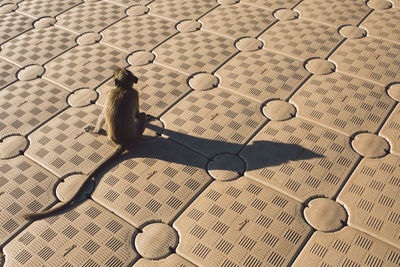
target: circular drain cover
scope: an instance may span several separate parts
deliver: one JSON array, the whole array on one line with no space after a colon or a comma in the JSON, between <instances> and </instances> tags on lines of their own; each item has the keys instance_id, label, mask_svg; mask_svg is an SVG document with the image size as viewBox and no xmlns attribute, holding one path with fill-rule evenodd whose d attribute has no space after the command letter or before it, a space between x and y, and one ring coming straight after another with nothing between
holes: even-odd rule
<instances>
[{"instance_id":1,"label":"circular drain cover","mask_svg":"<svg viewBox=\"0 0 400 267\"><path fill-rule=\"evenodd\" d=\"M149 12L149 8L145 6L137 5L138 6L133 6L127 9L126 13L130 16L140 16L148 13Z\"/></svg>"},{"instance_id":2,"label":"circular drain cover","mask_svg":"<svg viewBox=\"0 0 400 267\"><path fill-rule=\"evenodd\" d=\"M318 198L310 201L304 211L304 216L308 223L315 229L319 231L328 232L336 231L343 227L347 220L347 214L343 206L336 202L330 199L322 198Z\"/></svg>"},{"instance_id":3,"label":"circular drain cover","mask_svg":"<svg viewBox=\"0 0 400 267\"><path fill-rule=\"evenodd\" d=\"M199 30L201 27L201 23L197 22L199 21L189 20L185 20L180 22L176 26L179 32L191 32Z\"/></svg>"},{"instance_id":4,"label":"circular drain cover","mask_svg":"<svg viewBox=\"0 0 400 267\"><path fill-rule=\"evenodd\" d=\"M365 37L367 34L366 30L357 26L351 25L347 25L340 28L339 32L343 37L351 39L357 39Z\"/></svg>"},{"instance_id":5,"label":"circular drain cover","mask_svg":"<svg viewBox=\"0 0 400 267\"><path fill-rule=\"evenodd\" d=\"M390 149L388 142L383 138L377 135L370 133L362 133L357 135L356 135L353 141L352 140L352 145L355 151L359 154L364 157L371 158L377 158L385 156L389 151Z\"/></svg>"},{"instance_id":6,"label":"circular drain cover","mask_svg":"<svg viewBox=\"0 0 400 267\"><path fill-rule=\"evenodd\" d=\"M99 42L102 38L103 37L99 34L94 32L86 32L88 33L84 33L77 38L76 41L78 45L90 45Z\"/></svg>"},{"instance_id":7,"label":"circular drain cover","mask_svg":"<svg viewBox=\"0 0 400 267\"><path fill-rule=\"evenodd\" d=\"M271 120L281 121L289 119L293 117L296 113L296 108L291 104L285 101L279 100L273 100L275 101L268 102L264 108L263 107L263 112L265 116Z\"/></svg>"},{"instance_id":8,"label":"circular drain cover","mask_svg":"<svg viewBox=\"0 0 400 267\"><path fill-rule=\"evenodd\" d=\"M154 61L155 56L154 54L148 51L138 51L133 53L128 57L128 59L127 60L130 65L135 66L140 66L145 65L150 63Z\"/></svg>"},{"instance_id":9,"label":"circular drain cover","mask_svg":"<svg viewBox=\"0 0 400 267\"><path fill-rule=\"evenodd\" d=\"M228 181L239 178L244 172L245 168L244 161L237 156L232 154L218 154L208 163L207 167L208 171L213 178L217 180L224 181Z\"/></svg>"},{"instance_id":10,"label":"circular drain cover","mask_svg":"<svg viewBox=\"0 0 400 267\"><path fill-rule=\"evenodd\" d=\"M9 136L0 141L0 159L7 159L15 157L23 153L28 147L29 142L28 141L25 137L19 135L15 135L13 136Z\"/></svg>"},{"instance_id":11,"label":"circular drain cover","mask_svg":"<svg viewBox=\"0 0 400 267\"><path fill-rule=\"evenodd\" d=\"M393 84L389 87L388 92L389 96L393 98L394 100L399 101L400 101L400 83L396 84Z\"/></svg>"},{"instance_id":12,"label":"circular drain cover","mask_svg":"<svg viewBox=\"0 0 400 267\"><path fill-rule=\"evenodd\" d=\"M292 20L298 18L299 14L295 11L288 9L279 9L272 15L278 19L282 21L287 21Z\"/></svg>"},{"instance_id":13,"label":"circular drain cover","mask_svg":"<svg viewBox=\"0 0 400 267\"><path fill-rule=\"evenodd\" d=\"M261 49L263 45L262 41L259 40L255 38L245 37L246 38L242 38L236 42L236 46L239 50L248 52L253 51L255 51Z\"/></svg>"},{"instance_id":14,"label":"circular drain cover","mask_svg":"<svg viewBox=\"0 0 400 267\"><path fill-rule=\"evenodd\" d=\"M45 28L54 25L56 23L56 19L52 17L43 17L34 22L34 27L37 28Z\"/></svg>"},{"instance_id":15,"label":"circular drain cover","mask_svg":"<svg viewBox=\"0 0 400 267\"><path fill-rule=\"evenodd\" d=\"M43 66L37 65L30 65L23 67L17 74L17 78L20 80L25 81L32 80L41 77L45 71L45 69Z\"/></svg>"},{"instance_id":16,"label":"circular drain cover","mask_svg":"<svg viewBox=\"0 0 400 267\"><path fill-rule=\"evenodd\" d=\"M176 231L170 226L166 224L160 223L155 223L147 225L143 228L143 232L138 234L135 240L135 246L140 255L145 258L152 259L158 259L163 258L169 255L171 251L175 249L178 243L178 235Z\"/></svg>"},{"instance_id":17,"label":"circular drain cover","mask_svg":"<svg viewBox=\"0 0 400 267\"><path fill-rule=\"evenodd\" d=\"M193 76L189 81L189 86L195 90L203 91L215 88L218 85L219 81L217 77L211 74L207 73L198 73Z\"/></svg>"},{"instance_id":18,"label":"circular drain cover","mask_svg":"<svg viewBox=\"0 0 400 267\"><path fill-rule=\"evenodd\" d=\"M97 91L86 88L81 88L83 89L78 89L73 92L68 96L68 100L67 101L70 106L75 107L83 107L94 103L98 96Z\"/></svg>"},{"instance_id":19,"label":"circular drain cover","mask_svg":"<svg viewBox=\"0 0 400 267\"><path fill-rule=\"evenodd\" d=\"M381 10L388 9L392 7L392 5L389 1L383 0L371 0L367 2L367 5L372 8L377 10Z\"/></svg>"},{"instance_id":20,"label":"circular drain cover","mask_svg":"<svg viewBox=\"0 0 400 267\"><path fill-rule=\"evenodd\" d=\"M329 74L335 71L335 65L330 61L324 59L318 58L314 58L316 59L310 59L306 64L306 69L313 74L320 75L324 75Z\"/></svg>"}]
</instances>

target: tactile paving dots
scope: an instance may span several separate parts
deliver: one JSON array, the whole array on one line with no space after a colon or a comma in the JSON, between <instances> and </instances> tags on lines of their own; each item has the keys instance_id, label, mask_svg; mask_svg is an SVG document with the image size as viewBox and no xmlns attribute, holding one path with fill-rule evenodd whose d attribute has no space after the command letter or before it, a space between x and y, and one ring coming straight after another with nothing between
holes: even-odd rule
<instances>
[{"instance_id":1,"label":"tactile paving dots","mask_svg":"<svg viewBox=\"0 0 400 267\"><path fill-rule=\"evenodd\" d=\"M400 250L351 227L344 227L341 231L332 233L315 232L300 253L300 254L293 264L294 267L313 266L398 266L400 263Z\"/></svg>"},{"instance_id":2,"label":"tactile paving dots","mask_svg":"<svg viewBox=\"0 0 400 267\"><path fill-rule=\"evenodd\" d=\"M79 88L86 87L92 89L97 86L108 78L112 76L115 69L120 68L127 65L126 59L127 54L116 49L100 44L93 44L95 45L83 46L78 46L72 49L46 64L46 72L44 77L61 85L72 91Z\"/></svg>"},{"instance_id":3,"label":"tactile paving dots","mask_svg":"<svg viewBox=\"0 0 400 267\"><path fill-rule=\"evenodd\" d=\"M395 101L386 94L385 88L374 83L359 79L352 76L340 73L334 73L327 75L314 75L302 86L290 100L293 103L298 107L298 116L305 117L319 123L336 129L350 136L356 132L367 130L373 132L377 131L386 118L393 107Z\"/></svg>"},{"instance_id":4,"label":"tactile paving dots","mask_svg":"<svg viewBox=\"0 0 400 267\"><path fill-rule=\"evenodd\" d=\"M17 79L16 74L19 69L20 68L16 65L12 64L12 63L2 59L0 59L0 89L6 86L11 83Z\"/></svg>"},{"instance_id":5,"label":"tactile paving dots","mask_svg":"<svg viewBox=\"0 0 400 267\"><path fill-rule=\"evenodd\" d=\"M172 20L179 21L186 19L196 19L218 5L217 1L213 0L192 1L170 0L158 0L149 4L150 10L150 14L155 14Z\"/></svg>"},{"instance_id":6,"label":"tactile paving dots","mask_svg":"<svg viewBox=\"0 0 400 267\"><path fill-rule=\"evenodd\" d=\"M392 113L383 126L380 132L380 135L386 138L390 142L391 148L392 153L396 153L396 154L400 155L400 106L398 103L396 107L392 112Z\"/></svg>"},{"instance_id":7,"label":"tactile paving dots","mask_svg":"<svg viewBox=\"0 0 400 267\"><path fill-rule=\"evenodd\" d=\"M345 24L358 24L371 10L365 3L365 1L351 0L337 0L333 1L315 0L309 0L305 1L302 1L299 5L295 7L295 10L299 11L303 17L321 22L338 26Z\"/></svg>"},{"instance_id":8,"label":"tactile paving dots","mask_svg":"<svg viewBox=\"0 0 400 267\"><path fill-rule=\"evenodd\" d=\"M324 58L342 41L343 37L337 32L337 28L301 19L297 19L289 21L280 21L274 25L259 37L260 39L264 41L264 47L267 49L276 50L288 54L297 58L306 59L312 57L317 57Z\"/></svg>"},{"instance_id":9,"label":"tactile paving dots","mask_svg":"<svg viewBox=\"0 0 400 267\"><path fill-rule=\"evenodd\" d=\"M260 104L254 102L219 88L215 88L208 91L193 91L164 115L160 118L164 123L166 128L163 134L178 142L190 147L203 154L209 156L213 156L220 153L236 153L241 149L243 144L256 132L266 119L261 113L261 108Z\"/></svg>"},{"instance_id":10,"label":"tactile paving dots","mask_svg":"<svg viewBox=\"0 0 400 267\"><path fill-rule=\"evenodd\" d=\"M365 21L360 25L368 30L368 35L376 37L390 40L395 42L400 43L400 31L399 27L400 21L400 15L398 9L394 8L395 9L383 10L377 10L367 17Z\"/></svg>"},{"instance_id":11,"label":"tactile paving dots","mask_svg":"<svg viewBox=\"0 0 400 267\"><path fill-rule=\"evenodd\" d=\"M136 143L132 151L115 162L103 173L91 197L103 206L117 214L135 226L140 228L144 223L154 221L166 223L170 223L203 188L210 183L211 178L205 171L207 159L183 147L164 138L158 138L153 140Z\"/></svg>"},{"instance_id":12,"label":"tactile paving dots","mask_svg":"<svg viewBox=\"0 0 400 267\"><path fill-rule=\"evenodd\" d=\"M5 246L4 253L6 256L6 264L13 266L21 265L32 266L126 266L140 257L134 250L132 246L132 236L136 234L137 230L133 227L107 210L91 200L87 200L73 209L58 216L54 216L43 220L36 221Z\"/></svg>"},{"instance_id":13,"label":"tactile paving dots","mask_svg":"<svg viewBox=\"0 0 400 267\"><path fill-rule=\"evenodd\" d=\"M81 33L89 31L97 32L103 29L114 22L126 16L124 7L105 1L89 1L75 7L57 16L57 21L56 25L66 28L76 33Z\"/></svg>"},{"instance_id":14,"label":"tactile paving dots","mask_svg":"<svg viewBox=\"0 0 400 267\"><path fill-rule=\"evenodd\" d=\"M278 266L286 266L294 256L311 230L309 226L305 223L300 214L301 204L277 192L246 177L230 182L223 182L215 181L194 201L174 223L174 227L180 235L180 240L176 252L199 266L261 266L265 265Z\"/></svg>"},{"instance_id":15,"label":"tactile paving dots","mask_svg":"<svg viewBox=\"0 0 400 267\"><path fill-rule=\"evenodd\" d=\"M49 16L54 17L62 12L71 8L83 2L80 0L54 0L50 1L44 0L31 0L29 1L21 1L19 4L18 12L24 13L37 18L44 16Z\"/></svg>"},{"instance_id":16,"label":"tactile paving dots","mask_svg":"<svg viewBox=\"0 0 400 267\"><path fill-rule=\"evenodd\" d=\"M20 14L16 12L8 12L10 13L1 14L0 19L0 29L1 33L0 38L0 43L2 43L24 32L33 27L32 24L34 20L33 18Z\"/></svg>"},{"instance_id":17,"label":"tactile paving dots","mask_svg":"<svg viewBox=\"0 0 400 267\"><path fill-rule=\"evenodd\" d=\"M97 168L99 163L105 158L114 153L116 145L103 134L97 134L85 131L86 126L94 126L101 111L101 107L93 104L83 108L76 108L72 107L66 110L59 115L48 122L29 136L30 146L25 154L29 157L40 163L60 177L73 172L75 173L80 171L85 174L89 173L92 169Z\"/></svg>"},{"instance_id":18,"label":"tactile paving dots","mask_svg":"<svg viewBox=\"0 0 400 267\"><path fill-rule=\"evenodd\" d=\"M21 216L25 214L42 210L47 207L56 200L53 191L54 186L58 180L55 176L22 155L14 158L6 160L0 160L0 184L1 188L0 197L0 207L2 216L0 218L0 241L2 244L25 225L28 222Z\"/></svg>"},{"instance_id":19,"label":"tactile paving dots","mask_svg":"<svg viewBox=\"0 0 400 267\"><path fill-rule=\"evenodd\" d=\"M157 56L155 62L169 66L185 73L190 74L203 71L210 72L214 71L217 67L234 54L237 50L234 45L234 40L200 30L194 32L184 33L180 33L160 46L155 49L154 52Z\"/></svg>"},{"instance_id":20,"label":"tactile paving dots","mask_svg":"<svg viewBox=\"0 0 400 267\"><path fill-rule=\"evenodd\" d=\"M220 87L229 89L244 95L257 101L263 103L267 100L273 98L287 99L310 74L304 67L302 61L281 55L274 52L268 51L262 49L252 52L241 52L229 61L220 69L215 73L220 79Z\"/></svg>"},{"instance_id":21,"label":"tactile paving dots","mask_svg":"<svg viewBox=\"0 0 400 267\"><path fill-rule=\"evenodd\" d=\"M398 247L400 246L400 200L398 197L400 193L400 156L388 154L386 157L378 159L363 159L355 170L338 197L338 201L344 205L349 210L349 225L357 228L391 244Z\"/></svg>"},{"instance_id":22,"label":"tactile paving dots","mask_svg":"<svg viewBox=\"0 0 400 267\"><path fill-rule=\"evenodd\" d=\"M119 48L127 52L131 52L137 50L149 50L155 47L159 43L177 32L174 27L175 23L171 21L155 16L148 15L144 15L140 16L129 16L108 28L102 32L103 38L102 42L106 43Z\"/></svg>"},{"instance_id":23,"label":"tactile paving dots","mask_svg":"<svg viewBox=\"0 0 400 267\"><path fill-rule=\"evenodd\" d=\"M398 81L400 80L400 74L399 70L400 66L400 44L396 44L391 42L369 37L365 37L360 39L348 39L334 52L330 59L336 63L337 70L365 78L385 85L391 82Z\"/></svg>"},{"instance_id":24,"label":"tactile paving dots","mask_svg":"<svg viewBox=\"0 0 400 267\"><path fill-rule=\"evenodd\" d=\"M247 36L250 37L250 36L254 37L259 34L276 20L272 15L271 11L253 6L239 3L234 5L222 5L215 9L199 20L203 25L203 29L222 34L229 37L236 38Z\"/></svg>"},{"instance_id":25,"label":"tactile paving dots","mask_svg":"<svg viewBox=\"0 0 400 267\"><path fill-rule=\"evenodd\" d=\"M255 179L287 194L299 201L303 202L313 196L324 196L329 198L333 197L340 188L346 176L351 172L359 157L350 146L349 138L310 122L295 117L286 121L270 121L239 154L246 162L246 170L245 175Z\"/></svg>"},{"instance_id":26,"label":"tactile paving dots","mask_svg":"<svg viewBox=\"0 0 400 267\"><path fill-rule=\"evenodd\" d=\"M147 65L135 67L129 67L128 69L140 79L133 87L139 91L139 99L140 111L142 111L152 115L152 116L157 117L165 111L169 107L191 90L187 83L188 76L185 75L157 64L147 64ZM97 103L104 105L108 91L112 88L115 87L113 78L109 82L97 89L100 93L100 97Z\"/></svg>"},{"instance_id":27,"label":"tactile paving dots","mask_svg":"<svg viewBox=\"0 0 400 267\"><path fill-rule=\"evenodd\" d=\"M50 118L62 110L67 107L66 98L68 94L68 91L50 82L43 79L38 79L30 81L19 81L11 85L0 91L0 137L10 134L19 134L24 135L30 132L43 122Z\"/></svg>"},{"instance_id":28,"label":"tactile paving dots","mask_svg":"<svg viewBox=\"0 0 400 267\"><path fill-rule=\"evenodd\" d=\"M20 66L31 64L43 64L70 48L76 45L75 41L76 35L65 30L52 26L44 28L33 29L9 41L0 47L2 48L0 55L14 62Z\"/></svg>"}]
</instances>

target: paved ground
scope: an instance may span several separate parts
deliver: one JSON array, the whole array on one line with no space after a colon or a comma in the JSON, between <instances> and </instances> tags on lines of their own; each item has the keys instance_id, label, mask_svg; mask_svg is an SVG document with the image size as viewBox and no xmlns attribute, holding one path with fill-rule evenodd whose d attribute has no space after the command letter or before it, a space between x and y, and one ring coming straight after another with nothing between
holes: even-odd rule
<instances>
[{"instance_id":1,"label":"paved ground","mask_svg":"<svg viewBox=\"0 0 400 267\"><path fill-rule=\"evenodd\" d=\"M0 242L5 266L288 266L400 266L400 0L363 0L195 0L109 0L105 1L57 0L0 0ZM154 117L148 125L143 138L133 149L108 164L101 164L102 160L113 153L115 146L103 133L98 135L85 131L86 127L95 124L108 90L112 87L111 75L116 67L128 67L139 77L140 109ZM47 209L71 197L93 169L98 169L78 204L66 212L41 220L27 221L21 215Z\"/></svg>"}]
</instances>

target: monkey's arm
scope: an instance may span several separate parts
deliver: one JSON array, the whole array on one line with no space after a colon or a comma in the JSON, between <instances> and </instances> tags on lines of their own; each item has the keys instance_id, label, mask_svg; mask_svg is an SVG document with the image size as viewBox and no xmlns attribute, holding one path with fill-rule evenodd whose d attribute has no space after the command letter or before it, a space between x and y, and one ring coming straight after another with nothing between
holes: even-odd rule
<instances>
[{"instance_id":1,"label":"monkey's arm","mask_svg":"<svg viewBox=\"0 0 400 267\"><path fill-rule=\"evenodd\" d=\"M101 128L105 121L105 118L103 112L99 115L99 116L97 120L96 126L95 127L93 131L93 132L98 133L99 133Z\"/></svg>"}]
</instances>

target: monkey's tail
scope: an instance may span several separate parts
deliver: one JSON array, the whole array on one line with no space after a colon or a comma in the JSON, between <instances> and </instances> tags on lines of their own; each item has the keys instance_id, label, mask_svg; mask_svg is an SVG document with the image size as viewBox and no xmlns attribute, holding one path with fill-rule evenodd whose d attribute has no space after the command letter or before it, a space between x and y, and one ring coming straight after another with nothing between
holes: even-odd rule
<instances>
[{"instance_id":1,"label":"monkey's tail","mask_svg":"<svg viewBox=\"0 0 400 267\"><path fill-rule=\"evenodd\" d=\"M40 212L24 214L22 217L27 220L34 220L41 219L45 217L51 216L69 209L78 202L78 198L83 194L87 186L91 183L92 179L90 179L95 173L99 168L112 159L123 152L125 148L122 145L118 144L113 154L103 159L100 163L97 168L92 171L86 176L85 180L72 198L66 202L62 202L58 203L52 208L48 210Z\"/></svg>"}]
</instances>

